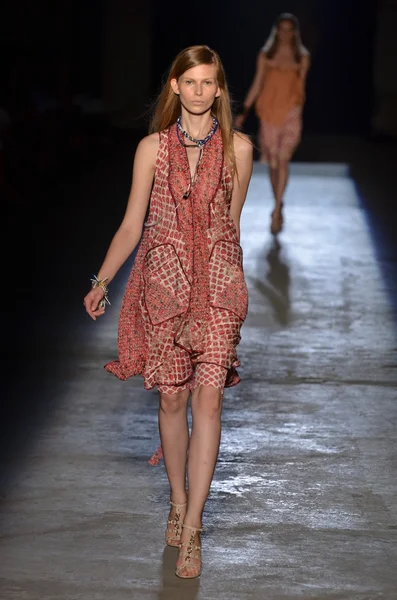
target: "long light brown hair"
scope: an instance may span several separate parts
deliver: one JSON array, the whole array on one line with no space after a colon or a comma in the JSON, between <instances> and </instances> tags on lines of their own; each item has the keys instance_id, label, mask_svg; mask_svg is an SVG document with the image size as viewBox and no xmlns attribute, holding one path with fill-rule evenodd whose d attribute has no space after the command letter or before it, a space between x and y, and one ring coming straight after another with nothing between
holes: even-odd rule
<instances>
[{"instance_id":1,"label":"long light brown hair","mask_svg":"<svg viewBox=\"0 0 397 600\"><path fill-rule=\"evenodd\" d=\"M220 96L215 99L211 112L217 119L220 126L225 158L232 172L236 172L236 161L233 140L232 117L230 97L223 66L219 55L206 45L196 45L187 48L180 52L172 63L168 76L155 105L155 110L150 124L149 133L159 132L173 125L181 114L181 104L179 96L174 93L170 83L172 79L178 80L187 70L200 65L215 65L217 82L220 89Z\"/></svg>"},{"instance_id":2,"label":"long light brown hair","mask_svg":"<svg viewBox=\"0 0 397 600\"><path fill-rule=\"evenodd\" d=\"M306 49L303 47L301 39L299 23L297 17L290 13L282 13L277 18L273 26L271 36L273 36L270 44L267 50L264 50L267 58L272 59L278 50L279 42L278 28L281 23L286 21L292 24L294 31L294 35L291 44L292 49L295 60L298 64L301 62L303 54L307 53Z\"/></svg>"}]
</instances>

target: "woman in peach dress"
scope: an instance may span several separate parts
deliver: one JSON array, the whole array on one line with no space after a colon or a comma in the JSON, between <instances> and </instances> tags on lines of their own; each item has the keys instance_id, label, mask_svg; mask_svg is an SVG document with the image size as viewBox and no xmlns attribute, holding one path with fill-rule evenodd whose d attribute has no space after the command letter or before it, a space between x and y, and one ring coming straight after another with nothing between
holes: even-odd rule
<instances>
[{"instance_id":1,"label":"woman in peach dress","mask_svg":"<svg viewBox=\"0 0 397 600\"><path fill-rule=\"evenodd\" d=\"M125 216L111 243L97 277L93 278L93 287L83 300L88 314L95 320L104 313L108 284L141 241L126 289L119 318L118 359L107 364L105 369L123 380L141 374L146 389L158 388L159 396L159 423L161 450L153 457L152 464L163 456L170 487L170 509L165 536L166 544L180 548L175 575L184 578L197 577L201 571L200 537L203 511L216 465L220 441L223 389L239 383L236 347L240 340L240 329L247 313L248 294L243 272L242 251L239 241L240 218L252 171L252 145L246 135L232 131L230 101L223 67L218 54L206 46L194 46L184 50L176 57L159 98L151 129L152 133L141 140L135 153L132 186ZM189 437L187 407L191 395L192 431Z\"/></svg>"},{"instance_id":2,"label":"woman in peach dress","mask_svg":"<svg viewBox=\"0 0 397 600\"><path fill-rule=\"evenodd\" d=\"M258 54L255 77L244 101L244 112L235 118L236 128L241 128L251 108L255 104L256 113L260 123L259 137L260 161L269 165L272 189L275 203L271 218L271 233L277 235L283 227L283 197L287 185L289 172L289 163L301 139L302 125L302 111L305 99L305 84L310 62L309 51L302 45L297 17L289 13L282 13L277 19L267 41Z\"/></svg>"}]
</instances>

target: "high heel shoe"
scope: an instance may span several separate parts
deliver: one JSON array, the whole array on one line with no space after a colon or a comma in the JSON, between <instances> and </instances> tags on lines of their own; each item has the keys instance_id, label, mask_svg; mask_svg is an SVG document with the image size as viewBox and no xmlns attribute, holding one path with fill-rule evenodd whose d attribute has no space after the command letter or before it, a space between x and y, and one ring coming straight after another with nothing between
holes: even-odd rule
<instances>
[{"instance_id":1,"label":"high heel shoe","mask_svg":"<svg viewBox=\"0 0 397 600\"><path fill-rule=\"evenodd\" d=\"M190 537L188 542L180 542L180 549L178 559L182 556L183 558L182 562L177 567L175 573L179 578L188 579L193 579L199 577L201 573L201 545L196 545L195 540L196 534L202 532L202 529L190 526L184 523L182 527L190 530ZM199 562L199 564L192 564L192 559Z\"/></svg>"},{"instance_id":2,"label":"high heel shoe","mask_svg":"<svg viewBox=\"0 0 397 600\"><path fill-rule=\"evenodd\" d=\"M170 501L171 508L170 515L173 508L175 509L175 513L173 517L168 519L167 524L167 528L165 534L165 540L167 545L174 547L180 547L180 541L182 530L183 517L181 515L183 508L187 508L187 503L181 504L176 504Z\"/></svg>"},{"instance_id":3,"label":"high heel shoe","mask_svg":"<svg viewBox=\"0 0 397 600\"><path fill-rule=\"evenodd\" d=\"M271 232L273 235L277 235L282 229L284 222L282 211L282 207L280 207L280 209L277 213L275 209L271 214L271 224L270 228Z\"/></svg>"}]
</instances>

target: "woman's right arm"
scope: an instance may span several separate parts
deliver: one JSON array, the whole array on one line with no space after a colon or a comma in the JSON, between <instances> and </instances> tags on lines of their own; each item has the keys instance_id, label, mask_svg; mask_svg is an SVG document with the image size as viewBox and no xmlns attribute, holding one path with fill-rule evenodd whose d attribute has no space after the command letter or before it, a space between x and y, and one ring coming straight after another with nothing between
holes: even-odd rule
<instances>
[{"instance_id":1,"label":"woman's right arm","mask_svg":"<svg viewBox=\"0 0 397 600\"><path fill-rule=\"evenodd\" d=\"M159 144L159 135L155 133L142 139L137 147L134 158L132 183L125 215L111 242L102 265L99 270L98 278L106 281L106 286L111 282L121 267L131 254L139 243L148 206L154 177L156 160ZM92 289L85 298L84 302L87 312L94 319L105 311L97 306L103 295L102 289L97 287Z\"/></svg>"},{"instance_id":2,"label":"woman's right arm","mask_svg":"<svg viewBox=\"0 0 397 600\"><path fill-rule=\"evenodd\" d=\"M236 127L239 128L243 123L249 111L259 95L262 89L266 72L267 63L267 59L265 53L261 50L257 57L256 66L256 70L254 78L243 104L244 108L244 112L236 118Z\"/></svg>"},{"instance_id":3,"label":"woman's right arm","mask_svg":"<svg viewBox=\"0 0 397 600\"><path fill-rule=\"evenodd\" d=\"M244 109L250 109L256 100L260 93L263 85L266 69L267 60L264 52L260 51L257 58L256 69L254 79L245 99L244 104Z\"/></svg>"}]
</instances>

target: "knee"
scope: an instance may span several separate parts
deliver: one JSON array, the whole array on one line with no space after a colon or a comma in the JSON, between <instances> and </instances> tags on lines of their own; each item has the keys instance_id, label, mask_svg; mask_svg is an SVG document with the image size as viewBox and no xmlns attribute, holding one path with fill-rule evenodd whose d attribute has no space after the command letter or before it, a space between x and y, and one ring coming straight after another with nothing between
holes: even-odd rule
<instances>
[{"instance_id":1,"label":"knee","mask_svg":"<svg viewBox=\"0 0 397 600\"><path fill-rule=\"evenodd\" d=\"M160 393L160 408L162 412L169 414L174 414L186 409L187 405L184 393L168 394Z\"/></svg>"},{"instance_id":2,"label":"knee","mask_svg":"<svg viewBox=\"0 0 397 600\"><path fill-rule=\"evenodd\" d=\"M220 389L210 386L199 386L192 398L192 411L193 415L203 417L210 420L215 420L220 418L222 405L222 392Z\"/></svg>"},{"instance_id":3,"label":"knee","mask_svg":"<svg viewBox=\"0 0 397 600\"><path fill-rule=\"evenodd\" d=\"M289 158L280 158L278 162L279 166L280 169L284 170L288 170L289 166Z\"/></svg>"},{"instance_id":4,"label":"knee","mask_svg":"<svg viewBox=\"0 0 397 600\"><path fill-rule=\"evenodd\" d=\"M277 155L273 154L271 154L269 158L269 165L272 170L277 170L279 167L279 159Z\"/></svg>"}]
</instances>

